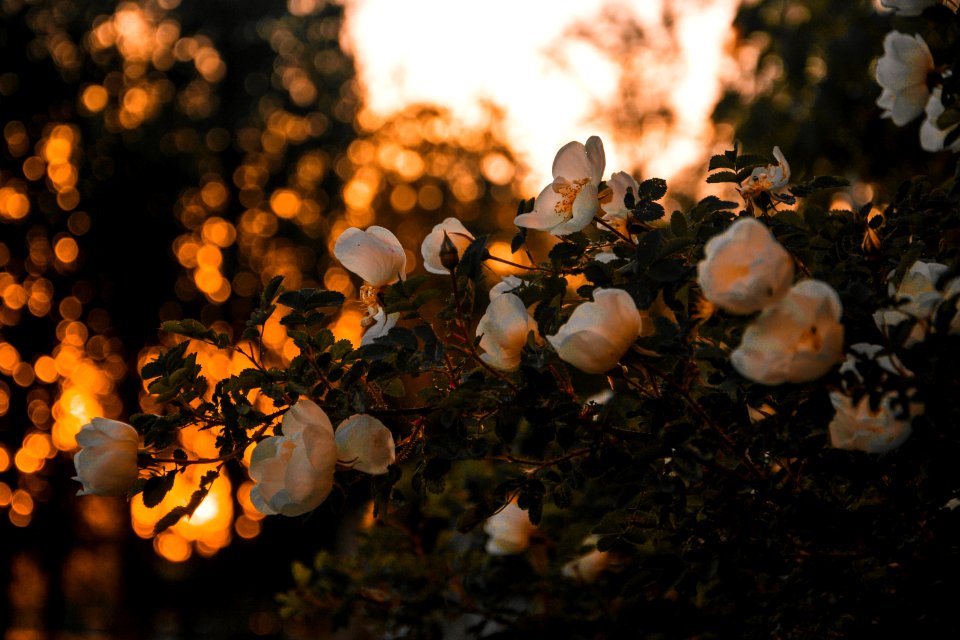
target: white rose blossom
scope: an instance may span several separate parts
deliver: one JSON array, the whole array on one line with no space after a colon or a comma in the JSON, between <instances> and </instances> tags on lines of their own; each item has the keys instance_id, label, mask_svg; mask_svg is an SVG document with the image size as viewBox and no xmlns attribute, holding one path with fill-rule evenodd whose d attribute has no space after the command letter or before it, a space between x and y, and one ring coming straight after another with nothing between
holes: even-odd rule
<instances>
[{"instance_id":1,"label":"white rose blossom","mask_svg":"<svg viewBox=\"0 0 960 640\"><path fill-rule=\"evenodd\" d=\"M944 145L947 135L956 128L956 124L944 129L940 129L937 124L939 117L944 113L945 109L941 99L942 93L941 87L936 87L932 91L925 108L926 117L920 128L920 137L921 147L928 152L936 152L944 150ZM960 152L960 139L952 142L948 148L952 152Z\"/></svg>"},{"instance_id":2,"label":"white rose blossom","mask_svg":"<svg viewBox=\"0 0 960 640\"><path fill-rule=\"evenodd\" d=\"M484 525L484 530L489 536L485 546L487 553L491 555L515 555L523 552L529 547L531 535L537 528L529 521L528 513L520 508L515 501L511 501L498 512L488 518Z\"/></svg>"},{"instance_id":3,"label":"white rose blossom","mask_svg":"<svg viewBox=\"0 0 960 640\"><path fill-rule=\"evenodd\" d=\"M301 399L285 413L282 423L283 435L266 438L257 444L252 454L249 473L255 484L250 493L250 498L257 510L266 515L279 514L289 516L301 515L314 509L326 499L333 487L337 453L332 424L323 410L311 400Z\"/></svg>"},{"instance_id":4,"label":"white rose blossom","mask_svg":"<svg viewBox=\"0 0 960 640\"><path fill-rule=\"evenodd\" d=\"M595 547L598 536L590 536L584 541L584 545L594 546L594 548L580 556L565 563L561 570L563 576L585 584L593 584L600 575L614 564L614 557L608 552L600 551Z\"/></svg>"},{"instance_id":5,"label":"white rose blossom","mask_svg":"<svg viewBox=\"0 0 960 640\"><path fill-rule=\"evenodd\" d=\"M704 247L705 258L698 263L698 282L706 299L725 310L737 314L749 314L771 306L783 298L789 290L793 280L794 270L792 257L776 240L765 224L753 218L739 218L724 232L710 239Z\"/></svg>"},{"instance_id":6,"label":"white rose blossom","mask_svg":"<svg viewBox=\"0 0 960 640\"><path fill-rule=\"evenodd\" d=\"M742 197L747 198L754 197L764 192L774 195L789 183L790 175L790 167L779 147L775 146L772 151L777 164L772 164L765 167L755 167L750 175L745 179L739 188Z\"/></svg>"},{"instance_id":7,"label":"white rose blossom","mask_svg":"<svg viewBox=\"0 0 960 640\"><path fill-rule=\"evenodd\" d=\"M524 281L519 277L511 275L507 275L498 283L489 290L488 296L491 301L498 296L507 293L513 293L524 285Z\"/></svg>"},{"instance_id":8,"label":"white rose blossom","mask_svg":"<svg viewBox=\"0 0 960 640\"><path fill-rule=\"evenodd\" d=\"M444 238L445 232L456 248L458 255L462 257L464 251L475 238L458 219L451 217L434 226L432 230L425 238L421 246L421 252L424 262L424 268L429 272L435 274L449 274L449 270L443 266L439 255Z\"/></svg>"},{"instance_id":9,"label":"white rose blossom","mask_svg":"<svg viewBox=\"0 0 960 640\"><path fill-rule=\"evenodd\" d=\"M831 402L837 412L829 425L830 442L834 448L863 451L869 453L882 453L887 452L899 446L908 438L912 431L910 417L918 414L915 408L909 408L904 417L897 417L897 412L893 405L895 393L884 394L876 411L870 409L870 394L865 394L854 407L851 397L836 391L830 393Z\"/></svg>"},{"instance_id":10,"label":"white rose blossom","mask_svg":"<svg viewBox=\"0 0 960 640\"><path fill-rule=\"evenodd\" d=\"M395 443L391 431L375 417L365 414L355 414L340 424L335 433L335 440L340 464L350 465L353 469L373 475L387 474L389 465L395 461Z\"/></svg>"},{"instance_id":11,"label":"white rose blossom","mask_svg":"<svg viewBox=\"0 0 960 640\"><path fill-rule=\"evenodd\" d=\"M137 431L131 426L122 422L96 416L90 423L83 426L75 438L82 449L73 458L77 474L73 479L83 484L82 488L76 495L89 495L116 496L126 494L138 478L137 456L139 445L139 437Z\"/></svg>"},{"instance_id":12,"label":"white rose blossom","mask_svg":"<svg viewBox=\"0 0 960 640\"><path fill-rule=\"evenodd\" d=\"M738 347L731 355L732 365L740 374L753 381L768 385L777 385L785 382L802 383L819 378L840 362L842 353L844 329L839 321L842 313L842 305L836 292L825 282L810 279L798 282L778 304L765 310L747 328Z\"/></svg>"},{"instance_id":13,"label":"white rose blossom","mask_svg":"<svg viewBox=\"0 0 960 640\"><path fill-rule=\"evenodd\" d=\"M601 180L605 165L605 157L602 142L597 136L591 136L585 145L576 141L570 142L559 150L554 160L552 171L554 181L542 190L536 198L533 211L516 216L514 222L517 226L548 231L554 235L565 235L582 230L592 221L599 208L597 188Z\"/></svg>"},{"instance_id":14,"label":"white rose blossom","mask_svg":"<svg viewBox=\"0 0 960 640\"><path fill-rule=\"evenodd\" d=\"M638 310L630 294L620 289L595 289L593 295L595 301L581 303L573 312L566 323L561 326L556 334L545 336L562 360L587 373L603 373L613 368L642 332L650 320Z\"/></svg>"},{"instance_id":15,"label":"white rose blossom","mask_svg":"<svg viewBox=\"0 0 960 640\"><path fill-rule=\"evenodd\" d=\"M485 352L481 355L482 360L494 368L505 371L516 371L520 366L522 348L526 343L529 332L533 330L536 340L540 341L536 323L530 315L521 299L513 293L503 293L492 299L485 313L477 325L476 334L480 339L479 347Z\"/></svg>"},{"instance_id":16,"label":"white rose blossom","mask_svg":"<svg viewBox=\"0 0 960 640\"><path fill-rule=\"evenodd\" d=\"M377 226L372 226L365 230L354 227L347 228L337 239L333 251L336 257L346 269L354 273L374 288L392 284L405 277L406 267L406 254L400 242L392 232L385 228Z\"/></svg>"},{"instance_id":17,"label":"white rose blossom","mask_svg":"<svg viewBox=\"0 0 960 640\"><path fill-rule=\"evenodd\" d=\"M893 10L898 16L909 17L915 17L920 15L927 8L938 4L938 0L881 0L881 5L885 8Z\"/></svg>"},{"instance_id":18,"label":"white rose blossom","mask_svg":"<svg viewBox=\"0 0 960 640\"><path fill-rule=\"evenodd\" d=\"M904 345L909 347L923 340L930 328L930 323L944 296L936 287L937 280L947 271L948 267L942 264L917 261L908 269L898 287L891 280L895 272L891 271L888 292L897 302L897 306L892 309L878 310L873 316L876 324L882 333L888 336L892 327L912 317L916 322Z\"/></svg>"},{"instance_id":19,"label":"white rose blossom","mask_svg":"<svg viewBox=\"0 0 960 640\"><path fill-rule=\"evenodd\" d=\"M876 79L882 88L882 94L876 101L878 106L884 109L883 117L892 119L895 125L903 126L921 114L926 107L930 94L927 78L934 69L934 61L926 43L920 35L911 35L892 30L884 38L884 53L877 63L876 72Z\"/></svg>"}]
</instances>

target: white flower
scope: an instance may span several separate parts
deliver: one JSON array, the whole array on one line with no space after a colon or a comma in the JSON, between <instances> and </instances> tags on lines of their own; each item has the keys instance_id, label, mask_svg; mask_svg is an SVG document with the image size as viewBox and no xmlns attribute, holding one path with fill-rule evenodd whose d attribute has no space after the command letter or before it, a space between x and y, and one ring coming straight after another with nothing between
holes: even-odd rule
<instances>
[{"instance_id":1,"label":"white flower","mask_svg":"<svg viewBox=\"0 0 960 640\"><path fill-rule=\"evenodd\" d=\"M885 350L885 346L867 343L855 343L848 348L850 352L839 369L839 373L853 372L862 383L863 379L857 367L858 362L864 360L874 360L881 369L889 374L898 375L911 375L910 371L906 369L895 355L877 355Z\"/></svg>"},{"instance_id":2,"label":"white flower","mask_svg":"<svg viewBox=\"0 0 960 640\"><path fill-rule=\"evenodd\" d=\"M631 296L625 291L618 289L595 289L593 296L595 301L581 303L573 312L567 322L559 328L558 333L547 338L562 360L587 373L603 373L613 368L642 332L645 321L650 322L638 310Z\"/></svg>"},{"instance_id":3,"label":"white flower","mask_svg":"<svg viewBox=\"0 0 960 640\"><path fill-rule=\"evenodd\" d=\"M792 257L776 240L765 224L753 218L740 218L724 232L710 239L705 246L705 257L698 265L698 282L707 300L732 313L739 314L749 314L773 305L786 295L793 280L794 270Z\"/></svg>"},{"instance_id":4,"label":"white flower","mask_svg":"<svg viewBox=\"0 0 960 640\"><path fill-rule=\"evenodd\" d=\"M476 335L480 337L479 347L485 352L481 356L484 362L497 369L505 371L515 371L520 367L521 351L526 342L529 332L533 330L535 337L539 340L536 322L529 314L522 300L513 293L503 293L492 299L484 315L480 320L476 329Z\"/></svg>"},{"instance_id":5,"label":"white flower","mask_svg":"<svg viewBox=\"0 0 960 640\"><path fill-rule=\"evenodd\" d=\"M382 307L378 307L376 312L372 317L372 324L368 326L361 339L360 346L365 346L373 343L378 338L387 335L391 328L395 326L400 314L398 312L387 315Z\"/></svg>"},{"instance_id":6,"label":"white flower","mask_svg":"<svg viewBox=\"0 0 960 640\"><path fill-rule=\"evenodd\" d=\"M631 212L625 205L625 197L628 189L632 190L635 201L638 196L639 184L631 175L625 172L614 172L606 183L611 191L610 200L604 200L600 205L604 213L602 219L620 230L625 232L625 224L629 217ZM603 227L598 223L597 227Z\"/></svg>"},{"instance_id":7,"label":"white flower","mask_svg":"<svg viewBox=\"0 0 960 640\"><path fill-rule=\"evenodd\" d=\"M96 416L90 423L83 426L75 438L82 449L73 457L77 475L72 479L82 482L83 488L76 495L86 495L90 494L108 496L125 495L138 478L137 456L139 443L138 433L133 427L125 423Z\"/></svg>"},{"instance_id":8,"label":"white flower","mask_svg":"<svg viewBox=\"0 0 960 640\"><path fill-rule=\"evenodd\" d=\"M342 464L350 465L355 469L373 475L387 474L389 465L395 461L395 443L391 432L381 421L367 414L355 414L340 424L335 433L335 440L339 459Z\"/></svg>"},{"instance_id":9,"label":"white flower","mask_svg":"<svg viewBox=\"0 0 960 640\"><path fill-rule=\"evenodd\" d=\"M897 16L912 17L918 16L927 8L936 5L939 0L881 0L881 5L885 8L895 11Z\"/></svg>"},{"instance_id":10,"label":"white flower","mask_svg":"<svg viewBox=\"0 0 960 640\"><path fill-rule=\"evenodd\" d=\"M831 444L834 448L863 451L869 453L881 453L889 451L903 443L911 433L910 415L915 415L912 408L906 418L897 418L892 402L894 394L889 392L883 396L876 411L871 410L869 404L869 395L865 394L855 406L847 395L837 392L830 392L830 400L837 412L829 425Z\"/></svg>"},{"instance_id":11,"label":"white flower","mask_svg":"<svg viewBox=\"0 0 960 640\"><path fill-rule=\"evenodd\" d=\"M377 226L371 226L365 231L352 227L345 230L338 238L334 247L334 254L344 267L357 275L373 287L378 287L391 284L405 278L406 262L406 253L395 235L387 229Z\"/></svg>"},{"instance_id":12,"label":"white flower","mask_svg":"<svg viewBox=\"0 0 960 640\"><path fill-rule=\"evenodd\" d=\"M585 145L575 141L568 143L557 152L552 171L554 181L542 190L536 198L533 211L518 215L513 222L518 226L548 231L555 235L566 235L581 230L591 222L599 207L597 187L600 183L605 166L605 157L602 142L597 136L591 136Z\"/></svg>"},{"instance_id":13,"label":"white flower","mask_svg":"<svg viewBox=\"0 0 960 640\"><path fill-rule=\"evenodd\" d=\"M434 274L448 274L449 270L441 264L440 253L445 231L456 248L458 255L462 257L464 251L475 238L457 218L446 218L442 223L435 225L430 233L425 238L421 246L421 253L423 257L425 270Z\"/></svg>"},{"instance_id":14,"label":"white flower","mask_svg":"<svg viewBox=\"0 0 960 640\"><path fill-rule=\"evenodd\" d=\"M592 550L564 564L561 571L562 575L585 584L590 584L596 581L600 574L607 570L613 563L613 558L609 552L604 552L595 548L597 536L590 536L584 541L585 545L595 546Z\"/></svg>"},{"instance_id":15,"label":"white flower","mask_svg":"<svg viewBox=\"0 0 960 640\"><path fill-rule=\"evenodd\" d=\"M898 287L892 282L893 270L889 276L891 280L888 284L888 293L896 299L898 305L893 309L879 310L872 315L879 330L887 335L891 327L911 318L917 320L904 346L911 346L923 340L930 327L930 322L937 308L945 297L936 287L937 280L947 271L948 267L942 264L917 261L908 269Z\"/></svg>"},{"instance_id":16,"label":"white flower","mask_svg":"<svg viewBox=\"0 0 960 640\"><path fill-rule=\"evenodd\" d=\"M267 438L257 444L252 454L249 473L255 484L250 493L250 500L260 512L269 515L278 514L294 516L309 512L321 504L332 491L337 454L332 424L323 410L311 400L301 399L283 416L282 435Z\"/></svg>"},{"instance_id":17,"label":"white flower","mask_svg":"<svg viewBox=\"0 0 960 640\"><path fill-rule=\"evenodd\" d=\"M763 192L773 193L787 185L790 177L790 167L779 147L775 146L772 151L777 164L754 168L750 176L746 178L739 188L741 195L745 198L753 197Z\"/></svg>"},{"instance_id":18,"label":"white flower","mask_svg":"<svg viewBox=\"0 0 960 640\"><path fill-rule=\"evenodd\" d=\"M515 501L511 501L498 512L487 519L484 525L484 530L489 536L485 547L488 554L495 555L512 555L521 553L529 547L531 534L535 531L536 527L530 522L527 512L521 509Z\"/></svg>"},{"instance_id":19,"label":"white flower","mask_svg":"<svg viewBox=\"0 0 960 640\"><path fill-rule=\"evenodd\" d=\"M920 128L920 142L923 149L930 152L943 151L946 137L958 125L953 125L945 129L940 129L937 125L938 118L944 113L945 109L941 99L942 91L941 87L936 87L932 91L925 108L926 117ZM951 143L949 150L955 152L960 152L960 138Z\"/></svg>"},{"instance_id":20,"label":"white flower","mask_svg":"<svg viewBox=\"0 0 960 640\"><path fill-rule=\"evenodd\" d=\"M934 68L934 61L927 45L920 35L911 35L891 30L884 39L884 53L877 63L876 78L883 90L881 95L877 100L877 105L884 110L883 117L891 118L896 125L901 126L905 125L923 112L929 97L928 76Z\"/></svg>"},{"instance_id":21,"label":"white flower","mask_svg":"<svg viewBox=\"0 0 960 640\"><path fill-rule=\"evenodd\" d=\"M507 275L498 283L491 288L488 294L491 301L498 296L507 293L512 293L523 286L524 282L521 278L511 275Z\"/></svg>"},{"instance_id":22,"label":"white flower","mask_svg":"<svg viewBox=\"0 0 960 640\"><path fill-rule=\"evenodd\" d=\"M811 381L822 376L840 361L843 347L843 326L839 321L843 310L838 295L830 286L820 280L804 280L795 285L777 305L765 310L745 331L740 346L731 354L731 361L735 369L745 377L762 384L775 385L785 382L799 383Z\"/></svg>"}]
</instances>

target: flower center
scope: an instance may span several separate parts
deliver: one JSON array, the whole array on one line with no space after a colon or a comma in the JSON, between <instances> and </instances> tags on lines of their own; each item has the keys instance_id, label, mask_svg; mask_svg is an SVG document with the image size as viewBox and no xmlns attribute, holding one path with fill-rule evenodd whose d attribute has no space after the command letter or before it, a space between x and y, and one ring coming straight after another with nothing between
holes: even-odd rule
<instances>
[{"instance_id":1,"label":"flower center","mask_svg":"<svg viewBox=\"0 0 960 640\"><path fill-rule=\"evenodd\" d=\"M589 178L583 178L574 182L554 183L553 190L557 193L561 195L561 199L555 204L555 212L567 219L572 218L572 208L573 204L583 187L589 182Z\"/></svg>"}]
</instances>

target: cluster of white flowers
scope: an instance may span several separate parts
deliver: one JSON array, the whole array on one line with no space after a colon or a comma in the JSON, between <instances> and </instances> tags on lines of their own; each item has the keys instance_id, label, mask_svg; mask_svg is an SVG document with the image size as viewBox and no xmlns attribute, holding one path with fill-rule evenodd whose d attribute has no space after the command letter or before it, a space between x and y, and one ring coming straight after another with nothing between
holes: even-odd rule
<instances>
[{"instance_id":1,"label":"cluster of white flowers","mask_svg":"<svg viewBox=\"0 0 960 640\"><path fill-rule=\"evenodd\" d=\"M556 235L565 235L584 229L602 209L604 222L624 227L629 212L624 203L628 188L636 194L639 184L628 174L619 171L611 177L610 190L601 204L597 189L605 168L605 156L602 141L594 135L586 143L570 142L558 151L553 164L554 181L537 196L532 212L518 215L514 221L518 226L544 230ZM588 373L603 373L613 368L638 337L652 332L652 320L638 310L631 296L620 289L595 289L592 302L585 302L576 307L566 323L546 339L564 361ZM375 291L404 277L406 262L404 248L392 233L381 227L370 227L366 232L351 226L335 241L334 254L346 268L364 280L360 298L368 307L367 329L361 341L364 345L385 334L396 324L397 314L386 315L377 301ZM534 320L515 291L523 284L516 276L509 276L490 290L491 302L476 328L485 363L499 371L517 371L521 352L531 332L537 344L543 342ZM475 237L458 219L448 218L433 228L420 245L426 271L436 274L449 274L449 269L443 265L441 253L445 237L453 244L459 258Z\"/></svg>"},{"instance_id":2,"label":"cluster of white flowers","mask_svg":"<svg viewBox=\"0 0 960 640\"><path fill-rule=\"evenodd\" d=\"M834 448L863 451L869 453L884 453L897 447L907 439L912 432L911 419L923 413L923 404L910 401L907 406L898 409L895 405L897 395L894 391L884 392L877 407L871 407L870 394L864 394L856 404L846 387L843 392L835 391L830 392L831 403L837 412L829 425L831 444ZM874 360L884 372L884 379L911 375L895 357L882 354L884 347L865 343L858 343L851 346L851 352L841 367L840 372L852 372L862 384L863 379L857 367L858 359Z\"/></svg>"},{"instance_id":3,"label":"cluster of white flowers","mask_svg":"<svg viewBox=\"0 0 960 640\"><path fill-rule=\"evenodd\" d=\"M944 150L947 137L956 125L941 129L937 122L944 112L942 87L938 84L943 78L937 71L933 57L925 40L918 34L911 35L891 30L884 39L884 53L877 62L876 79L883 89L876 104L883 109L883 117L891 119L897 126L904 126L922 114L926 115L919 132L921 146L925 151L934 152ZM897 9L900 15L918 16L926 7L936 3L931 1L902 2L886 1L885 6ZM960 140L952 142L947 148L955 152L960 151Z\"/></svg>"},{"instance_id":4,"label":"cluster of white flowers","mask_svg":"<svg viewBox=\"0 0 960 640\"><path fill-rule=\"evenodd\" d=\"M251 456L249 472L255 484L250 493L250 500L261 513L294 516L309 512L321 504L333 489L335 471L338 464L374 475L385 473L395 460L395 447L392 434L382 422L369 415L355 415L342 422L335 432L327 414L313 401L302 398L287 410L281 423L282 435L267 437L256 445ZM139 437L133 426L114 420L94 418L92 422L82 427L76 439L82 448L74 457L78 480L84 486L78 494L123 495L132 487L138 476L137 460Z\"/></svg>"},{"instance_id":5,"label":"cluster of white flowers","mask_svg":"<svg viewBox=\"0 0 960 640\"><path fill-rule=\"evenodd\" d=\"M889 273L888 294L895 299L895 307L877 311L873 316L877 326L883 334L889 336L892 328L904 321L910 320L915 323L903 346L909 347L921 342L933 329L933 319L943 302L951 299L960 294L960 277L951 279L938 290L937 283L948 270L947 266L939 263L917 261L907 270L898 286L893 281L894 272ZM949 333L960 333L960 314L955 314L950 323Z\"/></svg>"},{"instance_id":6,"label":"cluster of white flowers","mask_svg":"<svg viewBox=\"0 0 960 640\"><path fill-rule=\"evenodd\" d=\"M792 257L776 240L764 224L753 217L740 218L723 233L710 239L705 246L705 258L698 265L698 281L706 299L724 310L737 314L761 313L745 330L741 343L731 355L732 364L739 373L756 382L769 385L808 382L822 376L840 361L843 342L842 308L838 295L827 283L809 278L791 286L794 271Z\"/></svg>"}]
</instances>

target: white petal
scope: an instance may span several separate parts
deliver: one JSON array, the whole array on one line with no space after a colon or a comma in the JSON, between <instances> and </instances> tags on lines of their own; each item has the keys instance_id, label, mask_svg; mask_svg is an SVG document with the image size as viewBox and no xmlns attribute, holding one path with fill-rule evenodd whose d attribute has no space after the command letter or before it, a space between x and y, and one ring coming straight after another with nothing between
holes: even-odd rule
<instances>
[{"instance_id":1,"label":"white petal","mask_svg":"<svg viewBox=\"0 0 960 640\"><path fill-rule=\"evenodd\" d=\"M395 443L391 432L384 424L372 416L364 414L355 414L342 423L336 431L336 442L339 460L345 464L351 464L354 469L374 475L387 473L389 465L395 461Z\"/></svg>"}]
</instances>

